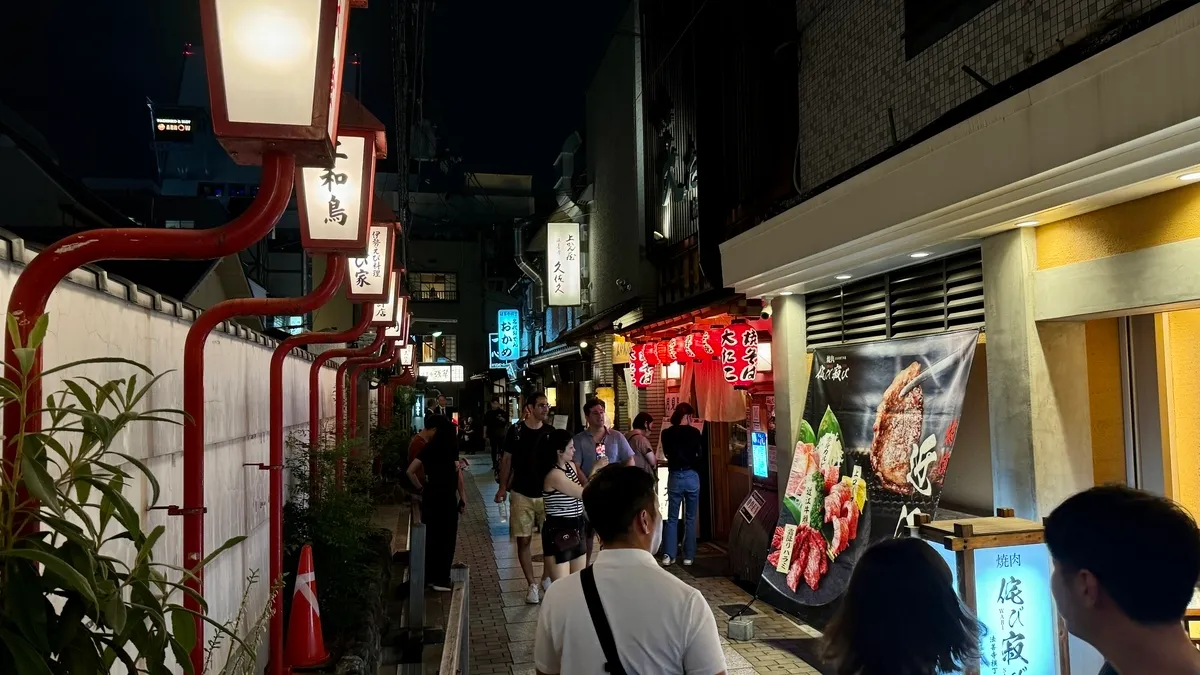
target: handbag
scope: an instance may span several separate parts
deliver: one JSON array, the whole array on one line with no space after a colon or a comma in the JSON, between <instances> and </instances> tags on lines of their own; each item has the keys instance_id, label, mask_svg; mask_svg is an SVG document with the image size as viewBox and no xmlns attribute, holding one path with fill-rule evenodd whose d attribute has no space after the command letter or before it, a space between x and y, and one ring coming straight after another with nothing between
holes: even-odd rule
<instances>
[{"instance_id":1,"label":"handbag","mask_svg":"<svg viewBox=\"0 0 1200 675\"><path fill-rule=\"evenodd\" d=\"M620 661L614 637L603 606L595 581L593 567L587 567L580 573L582 588L587 606L606 660L605 671L613 675L628 675Z\"/></svg>"},{"instance_id":2,"label":"handbag","mask_svg":"<svg viewBox=\"0 0 1200 675\"><path fill-rule=\"evenodd\" d=\"M580 543L580 528L576 525L555 528L550 528L549 534L554 547L557 551L568 551L577 547Z\"/></svg>"}]
</instances>

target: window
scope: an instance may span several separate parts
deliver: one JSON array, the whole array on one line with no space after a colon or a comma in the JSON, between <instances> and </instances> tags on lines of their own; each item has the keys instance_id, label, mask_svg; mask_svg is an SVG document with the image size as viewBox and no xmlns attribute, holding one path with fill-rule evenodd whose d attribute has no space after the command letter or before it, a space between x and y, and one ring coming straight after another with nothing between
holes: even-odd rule
<instances>
[{"instance_id":1,"label":"window","mask_svg":"<svg viewBox=\"0 0 1200 675\"><path fill-rule=\"evenodd\" d=\"M414 341L420 346L420 363L448 362L457 361L457 340L455 335L442 334L437 336L431 335L413 336Z\"/></svg>"},{"instance_id":2,"label":"window","mask_svg":"<svg viewBox=\"0 0 1200 675\"><path fill-rule=\"evenodd\" d=\"M195 225L194 220L165 220L165 227L168 229L194 229Z\"/></svg>"},{"instance_id":3,"label":"window","mask_svg":"<svg viewBox=\"0 0 1200 675\"><path fill-rule=\"evenodd\" d=\"M911 59L975 17L985 9L995 3L997 0L905 0L905 36L906 58Z\"/></svg>"},{"instance_id":4,"label":"window","mask_svg":"<svg viewBox=\"0 0 1200 675\"><path fill-rule=\"evenodd\" d=\"M409 291L413 300L424 301L458 301L457 277L456 273L422 272L409 272L408 277Z\"/></svg>"},{"instance_id":5,"label":"window","mask_svg":"<svg viewBox=\"0 0 1200 675\"><path fill-rule=\"evenodd\" d=\"M294 335L298 334L304 331L306 327L305 316L273 316L268 318L270 327L281 330Z\"/></svg>"}]
</instances>

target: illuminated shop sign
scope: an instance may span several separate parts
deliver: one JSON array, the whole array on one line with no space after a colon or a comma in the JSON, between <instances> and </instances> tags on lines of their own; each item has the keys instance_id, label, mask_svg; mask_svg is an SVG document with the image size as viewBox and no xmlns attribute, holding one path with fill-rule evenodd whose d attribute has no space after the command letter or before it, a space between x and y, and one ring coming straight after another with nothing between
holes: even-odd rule
<instances>
[{"instance_id":1,"label":"illuminated shop sign","mask_svg":"<svg viewBox=\"0 0 1200 675\"><path fill-rule=\"evenodd\" d=\"M160 142L171 142L190 143L193 139L193 135L196 111L191 109L157 109L154 119L154 140Z\"/></svg>"},{"instance_id":2,"label":"illuminated shop sign","mask_svg":"<svg viewBox=\"0 0 1200 675\"><path fill-rule=\"evenodd\" d=\"M580 224L576 223L547 223L547 277L549 304L553 306L575 306L580 304L581 280Z\"/></svg>"},{"instance_id":3,"label":"illuminated shop sign","mask_svg":"<svg viewBox=\"0 0 1200 675\"><path fill-rule=\"evenodd\" d=\"M515 309L502 309L498 311L497 322L498 330L496 348L496 361L503 363L511 362L517 360L520 354L520 311Z\"/></svg>"},{"instance_id":4,"label":"illuminated shop sign","mask_svg":"<svg viewBox=\"0 0 1200 675\"><path fill-rule=\"evenodd\" d=\"M464 370L462 365L440 364L422 364L418 366L418 376L424 378L430 383L441 382L460 383L464 381Z\"/></svg>"}]
</instances>

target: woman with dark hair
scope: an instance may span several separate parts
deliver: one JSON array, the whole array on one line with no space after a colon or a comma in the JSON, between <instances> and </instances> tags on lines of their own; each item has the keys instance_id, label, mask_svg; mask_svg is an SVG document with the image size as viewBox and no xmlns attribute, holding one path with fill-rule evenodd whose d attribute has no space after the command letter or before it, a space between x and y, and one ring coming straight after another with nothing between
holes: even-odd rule
<instances>
[{"instance_id":1,"label":"woman with dark hair","mask_svg":"<svg viewBox=\"0 0 1200 675\"><path fill-rule=\"evenodd\" d=\"M423 447L408 468L408 475L413 484L422 494L421 518L426 527L426 578L433 589L442 592L449 592L452 586L450 576L456 545L458 516L465 508L465 499L459 474L458 443L455 425L446 417L433 417L435 431L430 441ZM422 469L424 474L424 481L418 474Z\"/></svg>"},{"instance_id":2,"label":"woman with dark hair","mask_svg":"<svg viewBox=\"0 0 1200 675\"><path fill-rule=\"evenodd\" d=\"M704 458L704 449L700 431L691 424L696 412L688 402L681 402L676 407L670 419L671 427L664 429L660 436L660 446L664 453L668 468L668 513L664 531L662 565L669 566L674 562L679 546L678 523L681 504L685 506L685 522L683 564L688 567L693 564L696 553L697 521L700 480L697 470Z\"/></svg>"},{"instance_id":3,"label":"woman with dark hair","mask_svg":"<svg viewBox=\"0 0 1200 675\"><path fill-rule=\"evenodd\" d=\"M646 471L652 475L657 476L657 459L649 439L653 425L653 416L645 412L641 412L633 420L633 429L627 433L626 437L633 452L634 465Z\"/></svg>"},{"instance_id":4,"label":"woman with dark hair","mask_svg":"<svg viewBox=\"0 0 1200 675\"><path fill-rule=\"evenodd\" d=\"M587 561L585 536L586 524L582 502L583 488L582 483L574 468L574 447L572 435L565 430L555 429L542 436L537 449L537 473L542 476L542 495L546 518L542 528L543 564L552 582L584 568ZM597 458L597 464L602 467L608 460Z\"/></svg>"},{"instance_id":5,"label":"woman with dark hair","mask_svg":"<svg viewBox=\"0 0 1200 675\"><path fill-rule=\"evenodd\" d=\"M955 592L949 567L927 542L913 538L884 540L867 549L855 567L840 607L825 632L824 658L834 664L838 675L935 675L948 672L960 672L964 666L978 658L979 625L962 604Z\"/></svg>"}]
</instances>

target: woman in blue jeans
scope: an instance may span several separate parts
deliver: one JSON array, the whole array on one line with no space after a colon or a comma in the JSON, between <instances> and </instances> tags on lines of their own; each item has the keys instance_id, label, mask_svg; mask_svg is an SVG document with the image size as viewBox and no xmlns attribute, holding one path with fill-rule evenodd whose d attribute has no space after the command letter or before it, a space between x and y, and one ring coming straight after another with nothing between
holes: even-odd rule
<instances>
[{"instance_id":1,"label":"woman in blue jeans","mask_svg":"<svg viewBox=\"0 0 1200 675\"><path fill-rule=\"evenodd\" d=\"M662 565L672 565L675 559L678 547L678 521L680 505L685 503L685 523L683 563L687 567L693 564L696 553L697 519L700 482L697 470L704 455L701 432L691 425L695 412L688 402L682 402L675 409L671 418L671 427L662 431L660 441L669 471L668 482L669 506L664 532Z\"/></svg>"}]
</instances>

